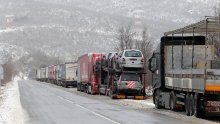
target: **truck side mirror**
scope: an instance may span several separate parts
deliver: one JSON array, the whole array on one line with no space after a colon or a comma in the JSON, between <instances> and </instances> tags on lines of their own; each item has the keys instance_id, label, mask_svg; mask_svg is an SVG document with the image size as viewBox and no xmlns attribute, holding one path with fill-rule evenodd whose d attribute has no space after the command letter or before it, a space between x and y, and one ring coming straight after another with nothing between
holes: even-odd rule
<instances>
[{"instance_id":1,"label":"truck side mirror","mask_svg":"<svg viewBox=\"0 0 220 124\"><path fill-rule=\"evenodd\" d=\"M151 58L149 61L149 65L148 66L150 71L154 72L155 70L156 72L157 66L157 62L156 58Z\"/></svg>"}]
</instances>

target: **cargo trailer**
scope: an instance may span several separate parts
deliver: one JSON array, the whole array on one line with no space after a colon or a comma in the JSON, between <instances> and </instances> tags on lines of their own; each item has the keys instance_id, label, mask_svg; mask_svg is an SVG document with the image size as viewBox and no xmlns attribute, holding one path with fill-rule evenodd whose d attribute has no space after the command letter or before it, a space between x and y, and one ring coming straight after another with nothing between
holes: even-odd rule
<instances>
[{"instance_id":1,"label":"cargo trailer","mask_svg":"<svg viewBox=\"0 0 220 124\"><path fill-rule=\"evenodd\" d=\"M78 91L82 91L93 94L98 94L99 92L99 80L102 78L95 72L97 72L96 63L101 63L103 56L105 56L105 54L103 53L87 53L89 54L82 55L82 56L78 58L78 73L77 89Z\"/></svg>"},{"instance_id":2,"label":"cargo trailer","mask_svg":"<svg viewBox=\"0 0 220 124\"><path fill-rule=\"evenodd\" d=\"M167 32L165 34L161 39L161 41L157 49L149 61L149 68L152 73L153 99L156 109L165 108L173 110L185 110L185 113L189 116L194 115L197 117L203 117L206 115L212 114L216 115L220 114L220 71L219 58L216 52L217 51L213 43L208 37L208 33L220 33L220 22L219 18L215 17L208 17L204 20L199 22L173 31Z\"/></svg>"},{"instance_id":3,"label":"cargo trailer","mask_svg":"<svg viewBox=\"0 0 220 124\"><path fill-rule=\"evenodd\" d=\"M48 67L48 82L54 84L56 80L56 66L54 65L52 65Z\"/></svg>"},{"instance_id":4,"label":"cargo trailer","mask_svg":"<svg viewBox=\"0 0 220 124\"><path fill-rule=\"evenodd\" d=\"M64 87L72 86L76 86L77 84L77 63L73 62L67 62L69 63L61 64L59 66L59 72L58 76L60 84L61 85Z\"/></svg>"}]
</instances>

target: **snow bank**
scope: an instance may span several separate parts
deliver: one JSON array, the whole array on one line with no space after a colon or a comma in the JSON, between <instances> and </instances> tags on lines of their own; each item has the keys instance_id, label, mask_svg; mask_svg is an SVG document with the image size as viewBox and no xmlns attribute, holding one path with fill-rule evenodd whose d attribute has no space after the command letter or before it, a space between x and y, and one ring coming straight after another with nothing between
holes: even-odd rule
<instances>
[{"instance_id":1,"label":"snow bank","mask_svg":"<svg viewBox=\"0 0 220 124\"><path fill-rule=\"evenodd\" d=\"M20 80L20 78L15 76L14 81L13 81L7 84L5 88L2 92L4 92L1 94L0 112L0 124L24 124L24 122L23 117L24 113L21 106L20 99L20 94L18 88L18 80Z\"/></svg>"}]
</instances>

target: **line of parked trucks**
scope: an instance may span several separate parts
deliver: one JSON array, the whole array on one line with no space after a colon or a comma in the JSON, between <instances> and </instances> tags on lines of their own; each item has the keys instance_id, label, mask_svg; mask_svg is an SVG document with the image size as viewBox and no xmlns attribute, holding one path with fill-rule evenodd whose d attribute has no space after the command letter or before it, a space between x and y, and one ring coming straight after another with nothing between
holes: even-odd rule
<instances>
[{"instance_id":1,"label":"line of parked trucks","mask_svg":"<svg viewBox=\"0 0 220 124\"><path fill-rule=\"evenodd\" d=\"M71 86L76 86L77 84L77 63L71 62L69 62L67 63L55 65L51 65L47 67L44 67L37 69L36 74L36 80L50 83L59 85L60 86L66 87Z\"/></svg>"},{"instance_id":2,"label":"line of parked trucks","mask_svg":"<svg viewBox=\"0 0 220 124\"><path fill-rule=\"evenodd\" d=\"M220 17L206 17L206 19L197 23L172 31L164 33L164 35L161 39L159 45L149 60L148 68L152 73L153 101L157 109L163 108L170 109L174 111L179 110L184 110L188 116L202 117L208 114L212 114L216 115L220 114L220 60L218 56L218 51L215 47L213 41L211 41L208 34L211 33L220 33ZM112 52L107 54L99 53L88 53L78 58L78 63L75 63L75 71L68 71L74 75L70 79L78 79L73 81L77 84L77 90L92 94L103 94L111 97L112 98L124 98L145 99L145 82L144 78L145 74L144 67L144 59L140 50L125 50L120 52ZM37 75L41 76L41 74L46 76L37 80L47 81L65 86L72 85L65 82L69 79L67 75L61 78L55 75L59 72L59 68L49 66L51 67L42 68L37 71ZM44 73L55 74L50 76Z\"/></svg>"}]
</instances>

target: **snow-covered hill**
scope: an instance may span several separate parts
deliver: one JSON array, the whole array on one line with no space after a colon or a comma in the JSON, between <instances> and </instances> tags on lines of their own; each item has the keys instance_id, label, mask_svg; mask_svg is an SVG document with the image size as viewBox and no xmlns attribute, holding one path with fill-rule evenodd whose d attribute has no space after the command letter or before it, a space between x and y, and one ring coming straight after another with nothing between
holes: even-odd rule
<instances>
[{"instance_id":1,"label":"snow-covered hill","mask_svg":"<svg viewBox=\"0 0 220 124\"><path fill-rule=\"evenodd\" d=\"M219 4L219 0L149 0L0 0L0 39L2 51L9 49L11 46L18 47L9 50L11 54L12 58L18 58L22 55L26 56L31 55L37 55L34 52L58 58L62 60L71 61L76 60L79 55L88 52L107 52L113 50L116 37L117 30L120 26L132 24L135 30L139 30L146 26L156 42L163 34L163 32L189 24L202 19L207 15L213 15L213 7ZM22 50L22 51L12 53L14 49ZM32 62L37 59L33 56L32 56ZM8 46L4 46L4 44L8 44ZM38 57L38 61L40 61L40 57Z\"/></svg>"}]
</instances>

